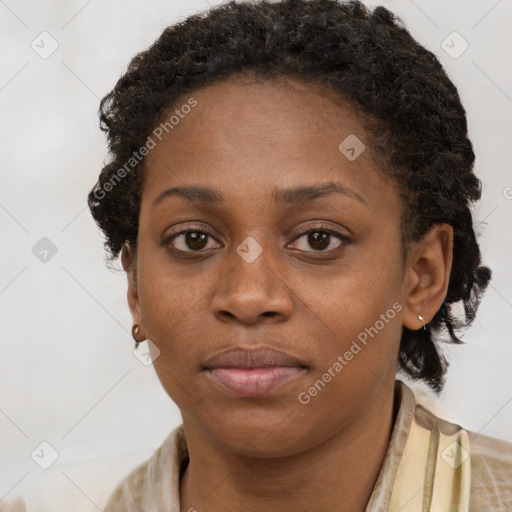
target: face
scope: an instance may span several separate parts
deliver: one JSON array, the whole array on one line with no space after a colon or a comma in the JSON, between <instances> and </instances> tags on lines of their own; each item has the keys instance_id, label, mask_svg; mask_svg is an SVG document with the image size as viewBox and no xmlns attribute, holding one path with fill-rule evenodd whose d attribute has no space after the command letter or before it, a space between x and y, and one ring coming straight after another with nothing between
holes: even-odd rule
<instances>
[{"instance_id":1,"label":"face","mask_svg":"<svg viewBox=\"0 0 512 512\"><path fill-rule=\"evenodd\" d=\"M161 351L153 365L163 386L182 412L184 423L195 427L221 446L243 452L249 441L270 456L291 455L315 446L361 417L385 387L393 386L407 290L400 240L401 203L395 184L384 175L372 152L358 115L321 89L290 79L253 84L240 80L223 82L194 91L173 107L180 110L179 121L158 140L147 156L139 222L138 245L129 299L134 319L143 326L146 337ZM294 359L298 365L254 377L205 370L208 359L234 346L276 348ZM188 186L210 190L201 194L184 191ZM198 102L190 109L181 106Z\"/></svg>"}]
</instances>

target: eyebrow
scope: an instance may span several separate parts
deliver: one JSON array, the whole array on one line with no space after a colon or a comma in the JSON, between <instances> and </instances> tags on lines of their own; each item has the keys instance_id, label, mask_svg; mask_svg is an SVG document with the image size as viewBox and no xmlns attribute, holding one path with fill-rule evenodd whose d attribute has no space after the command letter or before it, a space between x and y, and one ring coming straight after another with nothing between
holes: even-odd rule
<instances>
[{"instance_id":1,"label":"eyebrow","mask_svg":"<svg viewBox=\"0 0 512 512\"><path fill-rule=\"evenodd\" d=\"M358 193L354 190L346 186L336 182L327 182L322 184L307 186L302 186L285 189L274 189L272 193L272 197L275 203L297 207L306 205L317 199L336 193L355 199L368 207L367 201ZM175 196L207 205L222 205L225 201L225 197L220 191L210 188L198 186L182 186L180 187L173 187L165 190L154 200L151 207L154 208L166 198Z\"/></svg>"}]
</instances>

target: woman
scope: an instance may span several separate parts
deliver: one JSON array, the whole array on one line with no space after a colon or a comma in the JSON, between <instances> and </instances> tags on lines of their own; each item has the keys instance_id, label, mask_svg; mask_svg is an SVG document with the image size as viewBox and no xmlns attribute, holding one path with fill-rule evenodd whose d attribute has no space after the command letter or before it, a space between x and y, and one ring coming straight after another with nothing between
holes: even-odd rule
<instances>
[{"instance_id":1,"label":"woman","mask_svg":"<svg viewBox=\"0 0 512 512\"><path fill-rule=\"evenodd\" d=\"M492 272L481 264L469 207L481 196L480 182L472 171L474 155L467 133L465 113L456 90L434 55L416 43L396 18L381 6L372 11L357 2L287 0L273 3L230 3L169 27L151 47L134 58L127 71L101 105L102 128L108 133L112 157L89 196L91 212L105 235L111 258L119 255L128 276L128 302L133 317L135 342L147 339L159 380L182 413L183 425L174 430L150 460L136 468L115 490L105 511L291 511L314 510L381 511L509 510L512 506L512 444L471 432L440 418L415 403L411 390L394 376L398 367L440 393L447 365L436 345L444 339L460 344L455 330L471 323ZM455 315L455 303L463 303L465 319Z\"/></svg>"},{"instance_id":2,"label":"woman","mask_svg":"<svg viewBox=\"0 0 512 512\"><path fill-rule=\"evenodd\" d=\"M492 272L481 264L470 208L480 198L481 184L473 172L474 156L459 95L434 55L415 42L399 20L381 6L371 11L358 2L287 0L269 3L228 3L167 28L152 46L135 57L113 90L101 102L102 129L107 132L111 157L89 195L89 207L104 235L111 260L120 255L128 280L128 300L136 343L147 340L157 375L170 398L179 406L183 420L150 459L133 470L114 491L104 511L325 511L378 512L512 510L512 444L472 432L440 418L417 404L409 387L395 377L397 369L441 392L447 365L437 345L442 342L461 343L456 331L472 322ZM463 318L457 314L455 304L464 308Z\"/></svg>"}]
</instances>

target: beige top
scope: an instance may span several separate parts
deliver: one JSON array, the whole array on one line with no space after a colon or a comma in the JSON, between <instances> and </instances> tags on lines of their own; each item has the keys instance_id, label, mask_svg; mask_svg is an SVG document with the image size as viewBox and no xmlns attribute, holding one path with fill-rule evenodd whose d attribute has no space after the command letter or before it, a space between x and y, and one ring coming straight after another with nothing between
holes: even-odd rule
<instances>
[{"instance_id":1,"label":"beige top","mask_svg":"<svg viewBox=\"0 0 512 512\"><path fill-rule=\"evenodd\" d=\"M416 402L412 389L398 379L395 383L396 400L399 407L387 451L379 474L365 512L512 512L512 443L467 431L458 425L442 420ZM180 475L188 462L187 444L182 424L172 431L162 444L147 461L135 468L117 487L110 498L104 512L180 512L179 491ZM9 504L0 505L0 512L26 512L21 499L17 507L8 508Z\"/></svg>"}]
</instances>

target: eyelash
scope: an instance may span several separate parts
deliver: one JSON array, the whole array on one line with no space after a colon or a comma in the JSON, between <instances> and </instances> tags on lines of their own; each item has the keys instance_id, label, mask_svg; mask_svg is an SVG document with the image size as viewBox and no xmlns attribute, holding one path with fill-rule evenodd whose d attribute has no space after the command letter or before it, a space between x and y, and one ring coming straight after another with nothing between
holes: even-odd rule
<instances>
[{"instance_id":1,"label":"eyelash","mask_svg":"<svg viewBox=\"0 0 512 512\"><path fill-rule=\"evenodd\" d=\"M301 251L304 252L322 254L338 251L342 246L351 243L352 239L345 235L326 226L317 225L297 235L292 241L293 242L300 239L305 236L316 232L327 233L341 241L341 245L333 249L325 250L321 250ZM172 241L179 236L191 233L203 234L215 240L215 239L209 232L199 229L189 228L176 233L175 233L167 237L163 240L162 245L167 246ZM173 250L183 254L190 253L195 253L200 254L206 251L202 250L195 250L183 251L179 249L172 248Z\"/></svg>"}]
</instances>

